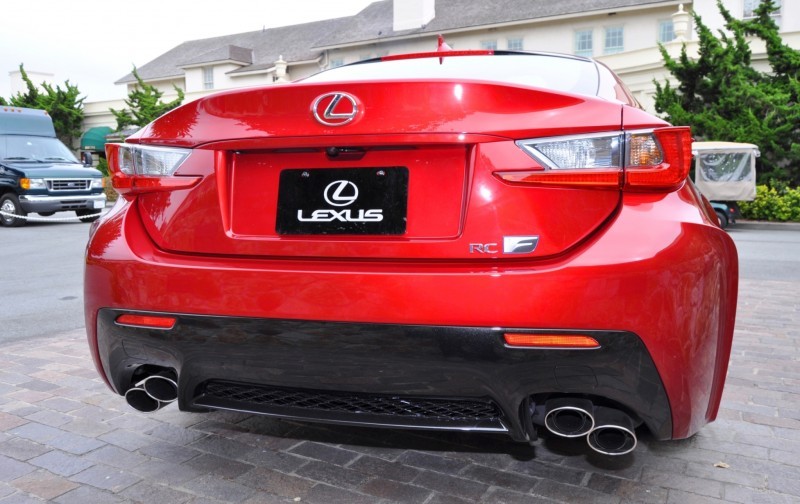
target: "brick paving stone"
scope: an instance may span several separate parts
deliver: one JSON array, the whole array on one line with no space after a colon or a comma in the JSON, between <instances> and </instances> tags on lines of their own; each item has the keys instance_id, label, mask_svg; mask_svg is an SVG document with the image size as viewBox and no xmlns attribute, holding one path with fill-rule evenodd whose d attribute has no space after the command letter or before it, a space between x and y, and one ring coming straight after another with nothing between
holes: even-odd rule
<instances>
[{"instance_id":1,"label":"brick paving stone","mask_svg":"<svg viewBox=\"0 0 800 504\"><path fill-rule=\"evenodd\" d=\"M237 460L245 458L248 454L257 449L242 443L215 435L211 435L202 438L188 445L189 448L195 449L225 458Z\"/></svg>"},{"instance_id":2,"label":"brick paving stone","mask_svg":"<svg viewBox=\"0 0 800 504\"><path fill-rule=\"evenodd\" d=\"M213 473L217 476L227 479L234 479L253 469L253 465L210 454L203 454L183 463L184 466L194 469L202 473Z\"/></svg>"},{"instance_id":3,"label":"brick paving stone","mask_svg":"<svg viewBox=\"0 0 800 504\"><path fill-rule=\"evenodd\" d=\"M221 501L238 503L243 501L252 496L256 491L253 489L235 482L230 481L210 475L206 475L182 484L182 487L193 493L201 494Z\"/></svg>"},{"instance_id":4,"label":"brick paving stone","mask_svg":"<svg viewBox=\"0 0 800 504\"><path fill-rule=\"evenodd\" d=\"M130 502L126 499L121 498L110 493L87 485L83 485L52 500L57 504L112 504Z\"/></svg>"},{"instance_id":5,"label":"brick paving stone","mask_svg":"<svg viewBox=\"0 0 800 504\"><path fill-rule=\"evenodd\" d=\"M163 485L154 484L146 482L140 482L123 490L119 495L126 498L138 502L147 503L179 504L184 503L193 498L191 494L179 491Z\"/></svg>"},{"instance_id":6,"label":"brick paving stone","mask_svg":"<svg viewBox=\"0 0 800 504\"><path fill-rule=\"evenodd\" d=\"M64 434L64 431L59 429L34 422L30 422L11 430L9 433L18 437L41 443L46 443L51 440Z\"/></svg>"},{"instance_id":7,"label":"brick paving stone","mask_svg":"<svg viewBox=\"0 0 800 504\"><path fill-rule=\"evenodd\" d=\"M4 412L0 412L0 431L6 431L20 426L25 424L29 422L29 420Z\"/></svg>"},{"instance_id":8,"label":"brick paving stone","mask_svg":"<svg viewBox=\"0 0 800 504\"><path fill-rule=\"evenodd\" d=\"M302 500L307 496L309 491L316 484L314 481L295 475L287 474L270 469L264 468L255 468L237 479L237 482L260 491L266 491L273 495L281 496L293 499L298 498Z\"/></svg>"},{"instance_id":9,"label":"brick paving stone","mask_svg":"<svg viewBox=\"0 0 800 504\"><path fill-rule=\"evenodd\" d=\"M204 473L176 462L169 462L157 459L153 459L131 468L130 471L135 474L150 482L170 486L175 486L190 480L198 478Z\"/></svg>"},{"instance_id":10,"label":"brick paving stone","mask_svg":"<svg viewBox=\"0 0 800 504\"><path fill-rule=\"evenodd\" d=\"M94 463L79 457L56 450L54 450L30 460L29 463L42 468L46 469L51 472L63 476L70 476L91 467Z\"/></svg>"},{"instance_id":11,"label":"brick paving stone","mask_svg":"<svg viewBox=\"0 0 800 504\"><path fill-rule=\"evenodd\" d=\"M350 463L347 467L362 473L376 476L382 479L386 479L401 482L410 482L420 473L420 469L410 467L401 463L388 461L375 457L363 456Z\"/></svg>"},{"instance_id":12,"label":"brick paving stone","mask_svg":"<svg viewBox=\"0 0 800 504\"><path fill-rule=\"evenodd\" d=\"M154 443L155 440L150 436L145 435L121 429L116 429L116 430L109 432L98 437L97 440L122 448L129 451L134 451Z\"/></svg>"},{"instance_id":13,"label":"brick paving stone","mask_svg":"<svg viewBox=\"0 0 800 504\"><path fill-rule=\"evenodd\" d=\"M396 460L405 465L439 472L455 474L462 470L469 465L469 462L457 459L447 458L435 453L426 453L415 451L407 451Z\"/></svg>"},{"instance_id":14,"label":"brick paving stone","mask_svg":"<svg viewBox=\"0 0 800 504\"><path fill-rule=\"evenodd\" d=\"M200 455L202 452L194 449L165 442L157 442L138 450L138 452L149 457L153 457L172 462L184 462Z\"/></svg>"},{"instance_id":15,"label":"brick paving stone","mask_svg":"<svg viewBox=\"0 0 800 504\"><path fill-rule=\"evenodd\" d=\"M350 469L344 468L339 465L318 461L310 461L296 470L293 474L312 480L335 485L343 488L354 489L365 483L374 477L370 475L366 474Z\"/></svg>"},{"instance_id":16,"label":"brick paving stone","mask_svg":"<svg viewBox=\"0 0 800 504\"><path fill-rule=\"evenodd\" d=\"M14 480L11 485L19 490L35 496L45 500L51 500L61 495L78 487L79 485L59 475L57 475L45 470L38 470Z\"/></svg>"},{"instance_id":17,"label":"brick paving stone","mask_svg":"<svg viewBox=\"0 0 800 504\"><path fill-rule=\"evenodd\" d=\"M289 452L299 455L319 460L341 465L345 465L360 456L358 453L348 450L315 442L304 442L292 448Z\"/></svg>"},{"instance_id":18,"label":"brick paving stone","mask_svg":"<svg viewBox=\"0 0 800 504\"><path fill-rule=\"evenodd\" d=\"M421 487L389 480L375 478L367 482L358 488L360 492L380 498L389 500L395 502L406 502L411 503L424 502L432 495L433 491Z\"/></svg>"},{"instance_id":19,"label":"brick paving stone","mask_svg":"<svg viewBox=\"0 0 800 504\"><path fill-rule=\"evenodd\" d=\"M27 463L21 462L6 456L0 456L0 481L10 481L34 471L36 468Z\"/></svg>"},{"instance_id":20,"label":"brick paving stone","mask_svg":"<svg viewBox=\"0 0 800 504\"><path fill-rule=\"evenodd\" d=\"M307 502L313 504L374 504L375 500L374 497L320 483L314 486L309 492L307 498L302 502Z\"/></svg>"},{"instance_id":21,"label":"brick paving stone","mask_svg":"<svg viewBox=\"0 0 800 504\"><path fill-rule=\"evenodd\" d=\"M168 441L173 444L182 445L186 445L208 436L207 433L175 426L170 424L160 424L147 432L152 437Z\"/></svg>"},{"instance_id":22,"label":"brick paving stone","mask_svg":"<svg viewBox=\"0 0 800 504\"><path fill-rule=\"evenodd\" d=\"M0 500L0 503L5 504L40 504L46 502L45 500L22 492L18 492Z\"/></svg>"},{"instance_id":23,"label":"brick paving stone","mask_svg":"<svg viewBox=\"0 0 800 504\"><path fill-rule=\"evenodd\" d=\"M59 449L66 452L78 455L83 454L104 446L106 444L96 439L87 437L69 432L66 432L61 435L54 438L48 441L48 446Z\"/></svg>"},{"instance_id":24,"label":"brick paving stone","mask_svg":"<svg viewBox=\"0 0 800 504\"><path fill-rule=\"evenodd\" d=\"M419 486L445 494L471 500L478 500L486 493L490 486L485 484L458 477L425 471L412 481L412 484Z\"/></svg>"},{"instance_id":25,"label":"brick paving stone","mask_svg":"<svg viewBox=\"0 0 800 504\"><path fill-rule=\"evenodd\" d=\"M103 447L86 454L83 459L97 463L111 466L122 469L130 469L150 460L147 456L135 452L131 452L113 445L104 445Z\"/></svg>"},{"instance_id":26,"label":"brick paving stone","mask_svg":"<svg viewBox=\"0 0 800 504\"><path fill-rule=\"evenodd\" d=\"M539 497L502 488L492 488L482 500L482 502L497 504L553 504L552 500Z\"/></svg>"},{"instance_id":27,"label":"brick paving stone","mask_svg":"<svg viewBox=\"0 0 800 504\"><path fill-rule=\"evenodd\" d=\"M140 481L141 478L127 471L122 470L116 467L98 464L76 474L69 478L73 481L86 484L101 489L110 491L114 493L118 493L124 489Z\"/></svg>"},{"instance_id":28,"label":"brick paving stone","mask_svg":"<svg viewBox=\"0 0 800 504\"><path fill-rule=\"evenodd\" d=\"M51 448L42 444L22 438L15 437L0 443L0 455L4 455L21 461L25 461L51 451Z\"/></svg>"},{"instance_id":29,"label":"brick paving stone","mask_svg":"<svg viewBox=\"0 0 800 504\"><path fill-rule=\"evenodd\" d=\"M309 462L307 458L289 453L260 449L249 453L245 458L244 461L256 466L269 468L288 473L292 472L301 466Z\"/></svg>"},{"instance_id":30,"label":"brick paving stone","mask_svg":"<svg viewBox=\"0 0 800 504\"><path fill-rule=\"evenodd\" d=\"M492 486L496 486L517 492L526 493L530 492L541 479L504 471L484 466L472 465L459 473L459 476L470 480L484 483Z\"/></svg>"},{"instance_id":31,"label":"brick paving stone","mask_svg":"<svg viewBox=\"0 0 800 504\"><path fill-rule=\"evenodd\" d=\"M542 480L534 489L532 493L537 496L544 497L561 502L568 502L574 504L618 504L622 500L618 497L605 494L585 487L579 486L566 485L554 480Z\"/></svg>"}]
</instances>

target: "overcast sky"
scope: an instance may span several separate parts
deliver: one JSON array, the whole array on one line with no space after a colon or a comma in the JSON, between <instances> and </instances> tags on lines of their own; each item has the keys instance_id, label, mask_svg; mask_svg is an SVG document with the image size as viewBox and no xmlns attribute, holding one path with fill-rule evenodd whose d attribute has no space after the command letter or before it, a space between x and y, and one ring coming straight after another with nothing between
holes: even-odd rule
<instances>
[{"instance_id":1,"label":"overcast sky","mask_svg":"<svg viewBox=\"0 0 800 504\"><path fill-rule=\"evenodd\" d=\"M91 101L126 97L125 87L112 84L131 71L133 65L141 66L185 41L333 18L354 15L375 0L135 0L126 2L110 0L8 0L2 3L0 28L0 96L10 98L9 72L16 71L22 62L26 70L54 74L53 83L61 85L68 79Z\"/></svg>"}]
</instances>

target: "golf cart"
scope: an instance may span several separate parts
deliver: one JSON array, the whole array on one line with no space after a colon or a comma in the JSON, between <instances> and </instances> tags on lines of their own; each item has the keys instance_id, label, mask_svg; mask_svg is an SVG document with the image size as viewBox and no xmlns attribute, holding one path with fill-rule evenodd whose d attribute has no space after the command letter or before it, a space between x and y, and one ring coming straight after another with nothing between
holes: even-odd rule
<instances>
[{"instance_id":1,"label":"golf cart","mask_svg":"<svg viewBox=\"0 0 800 504\"><path fill-rule=\"evenodd\" d=\"M754 201L756 194L756 158L761 155L757 145L746 143L720 142L693 142L692 150L695 160L695 186L709 199L717 214L723 229L730 223L734 223L739 212L737 201Z\"/></svg>"}]
</instances>

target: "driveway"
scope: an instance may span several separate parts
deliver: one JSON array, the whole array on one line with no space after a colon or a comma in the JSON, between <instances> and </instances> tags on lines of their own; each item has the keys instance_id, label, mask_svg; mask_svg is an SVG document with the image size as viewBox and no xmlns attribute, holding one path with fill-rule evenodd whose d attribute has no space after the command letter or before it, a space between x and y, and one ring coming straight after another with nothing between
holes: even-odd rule
<instances>
[{"instance_id":1,"label":"driveway","mask_svg":"<svg viewBox=\"0 0 800 504\"><path fill-rule=\"evenodd\" d=\"M544 437L532 447L499 436L361 429L298 423L230 412L202 414L181 413L174 404L150 416L133 411L103 385L93 368L82 328L66 328L52 335L18 338L0 343L0 504L51 501L60 503L159 502L179 503L264 502L374 503L378 502L449 503L479 502L696 503L730 502L775 504L800 501L800 281L787 273L773 280L744 264L735 341L720 418L688 441L658 442L645 435L634 453L617 459L590 453L584 443ZM800 244L800 228L787 228L781 239ZM741 250L749 231L742 227L731 233ZM39 297L51 296L53 305L61 297L73 295L69 289L49 294L46 288Z\"/></svg>"}]
</instances>

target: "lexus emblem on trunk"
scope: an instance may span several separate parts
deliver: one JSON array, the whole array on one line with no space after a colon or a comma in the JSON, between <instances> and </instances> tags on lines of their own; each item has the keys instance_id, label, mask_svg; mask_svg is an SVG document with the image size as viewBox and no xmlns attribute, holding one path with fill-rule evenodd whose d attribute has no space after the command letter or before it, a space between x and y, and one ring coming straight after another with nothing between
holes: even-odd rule
<instances>
[{"instance_id":1,"label":"lexus emblem on trunk","mask_svg":"<svg viewBox=\"0 0 800 504\"><path fill-rule=\"evenodd\" d=\"M358 113L358 105L356 100L352 95L341 92L333 92L324 94L316 98L312 105L312 112L316 120L323 125L332 126L341 126L349 123L354 120Z\"/></svg>"}]
</instances>

